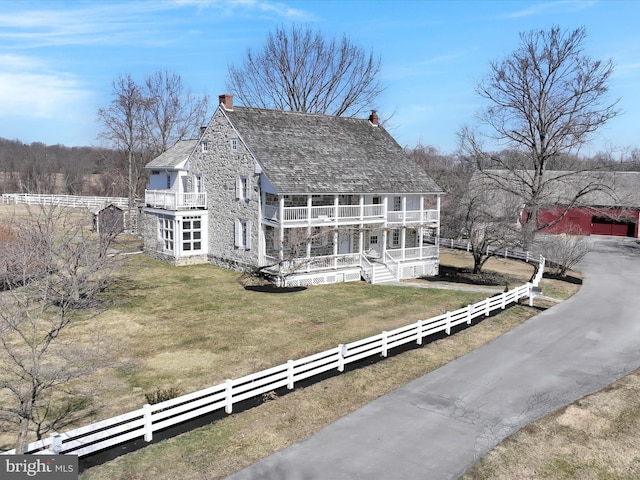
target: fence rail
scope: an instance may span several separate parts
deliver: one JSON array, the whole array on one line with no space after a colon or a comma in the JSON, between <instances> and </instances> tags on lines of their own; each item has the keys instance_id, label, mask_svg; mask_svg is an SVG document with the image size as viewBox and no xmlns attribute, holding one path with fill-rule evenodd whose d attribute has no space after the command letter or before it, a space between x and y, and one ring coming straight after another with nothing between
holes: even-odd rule
<instances>
[{"instance_id":1,"label":"fence rail","mask_svg":"<svg viewBox=\"0 0 640 480\"><path fill-rule=\"evenodd\" d=\"M25 453L36 453L46 450L55 450L60 453L84 456L142 437L147 442L152 441L154 432L182 423L200 416L224 410L228 415L232 413L234 404L282 388L293 389L298 382L331 370L342 372L348 364L374 356L387 357L389 350L412 343L422 345L424 338L442 332L449 335L454 327L464 324L470 325L475 318L486 316L526 297L531 301L534 294L533 288L542 276L544 268L544 258L540 257L538 272L532 282L457 310L388 331L384 331L377 335L345 344L296 360L290 360L281 365L236 379L229 379L218 385L152 405L148 404L137 410L83 427L75 429L29 444ZM507 252L513 258L521 258L521 252L517 255ZM14 454L16 450L10 450L4 454Z\"/></svg>"},{"instance_id":2,"label":"fence rail","mask_svg":"<svg viewBox=\"0 0 640 480\"><path fill-rule=\"evenodd\" d=\"M79 196L71 195L25 194L19 194L2 194L3 203L8 204L25 204L54 205L70 207L85 207L91 209L99 208L109 204L113 204L123 209L128 208L128 199L124 197Z\"/></svg>"}]
</instances>

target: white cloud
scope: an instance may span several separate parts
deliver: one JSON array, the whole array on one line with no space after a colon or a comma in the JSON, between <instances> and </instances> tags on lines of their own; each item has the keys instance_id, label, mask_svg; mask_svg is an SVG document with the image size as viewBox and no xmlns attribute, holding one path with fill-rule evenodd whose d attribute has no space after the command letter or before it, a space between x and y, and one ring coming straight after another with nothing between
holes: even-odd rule
<instances>
[{"instance_id":1,"label":"white cloud","mask_svg":"<svg viewBox=\"0 0 640 480\"><path fill-rule=\"evenodd\" d=\"M91 94L84 89L74 77L68 74L51 70L46 63L38 59L25 56L9 55L0 55L0 103L3 107L0 111L0 116L7 117L18 116L23 117L52 118L60 116L62 112L69 111L69 107L85 101Z\"/></svg>"}]
</instances>

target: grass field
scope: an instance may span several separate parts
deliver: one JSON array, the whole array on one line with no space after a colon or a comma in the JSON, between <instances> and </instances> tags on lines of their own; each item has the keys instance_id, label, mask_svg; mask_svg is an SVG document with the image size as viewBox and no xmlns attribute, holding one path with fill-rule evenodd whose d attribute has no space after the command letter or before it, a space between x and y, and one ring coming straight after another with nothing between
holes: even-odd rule
<instances>
[{"instance_id":1,"label":"grass field","mask_svg":"<svg viewBox=\"0 0 640 480\"><path fill-rule=\"evenodd\" d=\"M187 393L313 353L467 305L487 297L483 290L473 291L370 285L360 282L315 287L296 292L276 294L246 290L238 281L240 274L206 265L175 268L142 255L127 256L116 281L105 293L106 310L66 331L66 341L83 341L91 334L97 334L112 346L115 363L90 379L96 395L93 405L78 422L78 426L136 409L146 402L145 393L171 388ZM176 470L185 478L210 480L225 477L278 450L299 441L355 409L468 352L517 325L554 302L536 298L536 308L518 305L456 334L363 368L296 390L280 398L270 397L260 406L87 470L80 479L130 480L139 479L174 480ZM489 283L499 290L525 283L533 272L531 265L493 257L485 266ZM542 283L544 294L560 299L569 297L580 287L575 283L546 279ZM442 249L441 264L461 274L471 266L469 254ZM120 251L138 251L139 239L122 235L116 247ZM18 208L0 207L0 221L10 220ZM452 282L426 282L432 285L460 285L461 277ZM3 448L10 448L13 437L2 436ZM468 478L494 478L492 473ZM525 478L511 473L499 478ZM501 467L491 467L488 472L498 472Z\"/></svg>"},{"instance_id":2,"label":"grass field","mask_svg":"<svg viewBox=\"0 0 640 480\"><path fill-rule=\"evenodd\" d=\"M112 394L120 406L127 400L133 409L141 406L143 393L153 388L177 386L184 391L192 391L312 353L473 303L487 297L485 292L463 292L454 290L371 285L360 282L315 287L293 293L271 294L245 290L237 281L238 274L208 266L172 268L143 256L133 257L113 295L124 303L104 316L111 330L127 345L127 370L120 373L118 380L126 387ZM222 478L282 448L306 437L339 418L378 397L464 354L513 327L539 311L525 306L516 306L455 335L364 368L295 391L281 398L273 398L258 407L87 470L81 479L171 479L171 473L163 471L162 464L170 464L184 472L185 478ZM533 271L531 266L502 259L492 259L486 268L498 276L496 288L503 289L502 276L508 274L513 282L524 283ZM442 263L460 266L469 261L465 253L443 250ZM576 288L569 284L564 296L572 294Z\"/></svg>"}]
</instances>

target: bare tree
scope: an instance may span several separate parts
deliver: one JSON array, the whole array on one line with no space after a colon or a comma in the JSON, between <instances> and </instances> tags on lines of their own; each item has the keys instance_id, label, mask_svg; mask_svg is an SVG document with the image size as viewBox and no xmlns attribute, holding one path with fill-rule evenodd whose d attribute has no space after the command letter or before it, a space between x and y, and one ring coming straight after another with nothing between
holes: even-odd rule
<instances>
[{"instance_id":1,"label":"bare tree","mask_svg":"<svg viewBox=\"0 0 640 480\"><path fill-rule=\"evenodd\" d=\"M425 170L446 193L442 198L441 209L441 227L442 236L453 238L460 236L466 214L461 214L460 207L468 191L469 181L473 172L473 166L454 155L443 155L436 148L419 144L415 148L407 149L407 154L420 166Z\"/></svg>"},{"instance_id":2,"label":"bare tree","mask_svg":"<svg viewBox=\"0 0 640 480\"><path fill-rule=\"evenodd\" d=\"M144 187L144 167L147 162L166 150L179 140L196 135L205 118L208 104L208 97L204 95L199 97L187 90L178 74L163 70L150 75L143 84L139 84L129 75L121 75L113 82L112 101L109 107L98 109L98 118L103 128L100 136L109 146L122 152L126 169L127 186L129 203L129 217L131 219L136 197Z\"/></svg>"},{"instance_id":3,"label":"bare tree","mask_svg":"<svg viewBox=\"0 0 640 480\"><path fill-rule=\"evenodd\" d=\"M150 146L155 155L162 153L179 141L192 135L204 124L209 102L207 95L197 96L185 87L179 74L165 70L160 70L147 77L144 86L143 94L146 99L145 107L146 111L145 123Z\"/></svg>"},{"instance_id":4,"label":"bare tree","mask_svg":"<svg viewBox=\"0 0 640 480\"><path fill-rule=\"evenodd\" d=\"M555 270L556 276L565 277L568 271L571 269L591 251L591 241L589 237L577 234L563 234L557 235L548 235L541 239L539 243L542 255L548 260L547 264L547 268L551 270Z\"/></svg>"},{"instance_id":5,"label":"bare tree","mask_svg":"<svg viewBox=\"0 0 640 480\"><path fill-rule=\"evenodd\" d=\"M375 58L372 53L366 54L363 49L355 45L345 35L340 39L325 39L321 33L293 25L289 31L281 27L268 35L264 49L255 54L249 50L246 58L241 66L228 65L227 88L246 106L343 116L357 116L362 110L371 109L383 89L378 79L380 70L380 60Z\"/></svg>"},{"instance_id":6,"label":"bare tree","mask_svg":"<svg viewBox=\"0 0 640 480\"><path fill-rule=\"evenodd\" d=\"M72 339L65 334L71 326L87 320L91 313L96 311L98 293L103 290L113 273L116 263L107 253L113 234L105 231L99 239L85 229L86 221L79 220L76 214L50 207L31 210L28 218L14 218L10 226L3 229L3 241L0 245L0 274L3 289L0 293L0 369L0 421L17 425L16 453L23 453L29 432L34 426L38 438L48 430L54 428L86 402L87 398L76 381L107 365L102 341Z\"/></svg>"},{"instance_id":7,"label":"bare tree","mask_svg":"<svg viewBox=\"0 0 640 480\"><path fill-rule=\"evenodd\" d=\"M486 262L498 249L510 247L517 243L517 203L514 205L509 196L498 190L485 188L481 183L470 182L468 190L464 196L460 199L459 208L452 213L460 227L460 236L468 240L474 261L473 274L479 274Z\"/></svg>"},{"instance_id":8,"label":"bare tree","mask_svg":"<svg viewBox=\"0 0 640 480\"><path fill-rule=\"evenodd\" d=\"M482 147L482 134L467 127L460 130L461 151L500 188L519 196L527 215L522 216L523 230L530 240L534 232L548 226L538 222L538 211L549 202L547 196L570 181L577 166L573 164L560 164L559 159L571 159L591 138L595 131L620 113L616 101L607 101L607 96L614 62L593 60L583 53L583 45L587 32L582 28L566 32L557 27L544 31L531 31L520 35L520 47L501 61L491 62L489 75L477 88L479 95L488 101L488 105L479 115L480 124L489 132L487 136L507 150L511 155L490 155ZM577 189L573 198L565 199L564 207L568 210L579 203L589 192L603 188L596 178L590 185ZM546 173L552 167L564 173L550 176Z\"/></svg>"},{"instance_id":9,"label":"bare tree","mask_svg":"<svg viewBox=\"0 0 640 480\"><path fill-rule=\"evenodd\" d=\"M98 117L103 129L99 136L111 146L119 150L124 154L127 171L128 218L132 218L138 183L142 174L145 161L144 153L146 140L145 135L146 131L144 123L145 99L141 88L130 75L121 75L113 82L112 91L113 99L109 107L98 109Z\"/></svg>"}]
</instances>

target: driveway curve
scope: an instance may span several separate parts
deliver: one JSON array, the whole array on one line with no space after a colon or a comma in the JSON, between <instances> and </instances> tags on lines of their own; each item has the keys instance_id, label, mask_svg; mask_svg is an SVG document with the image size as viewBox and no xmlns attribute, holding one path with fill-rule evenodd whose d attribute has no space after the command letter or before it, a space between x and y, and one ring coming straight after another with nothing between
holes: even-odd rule
<instances>
[{"instance_id":1,"label":"driveway curve","mask_svg":"<svg viewBox=\"0 0 640 480\"><path fill-rule=\"evenodd\" d=\"M585 277L581 290L570 299L545 311L489 343L342 418L309 438L277 453L230 477L234 480L256 479L267 480L331 480L456 479L504 438L531 422L586 395L601 389L640 366L640 249L633 239L594 237L594 248L579 265Z\"/></svg>"}]
</instances>

